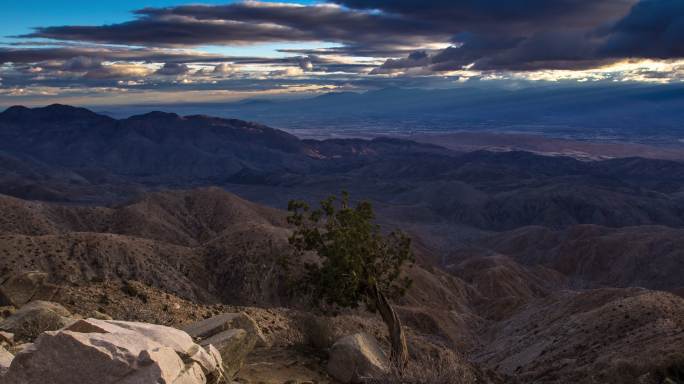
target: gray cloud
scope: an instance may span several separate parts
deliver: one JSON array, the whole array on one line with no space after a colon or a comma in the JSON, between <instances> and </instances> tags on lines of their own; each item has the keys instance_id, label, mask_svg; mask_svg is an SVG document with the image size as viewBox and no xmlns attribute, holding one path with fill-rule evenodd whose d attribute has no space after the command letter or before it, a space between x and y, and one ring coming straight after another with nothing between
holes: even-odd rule
<instances>
[{"instance_id":1,"label":"gray cloud","mask_svg":"<svg viewBox=\"0 0 684 384\"><path fill-rule=\"evenodd\" d=\"M476 32L506 31L510 33L527 34L560 26L567 28L590 28L620 18L639 0L434 0L430 1L416 0L337 0L338 3L357 9L377 9L390 13L421 20L428 20L436 24L441 28L449 28L454 34L465 31Z\"/></svg>"},{"instance_id":2,"label":"gray cloud","mask_svg":"<svg viewBox=\"0 0 684 384\"><path fill-rule=\"evenodd\" d=\"M311 71L315 68L314 67L312 60L308 57L299 57L298 60L299 67L304 71Z\"/></svg>"},{"instance_id":3,"label":"gray cloud","mask_svg":"<svg viewBox=\"0 0 684 384\"><path fill-rule=\"evenodd\" d=\"M486 71L530 71L548 69L565 69L574 70L594 68L629 58L646 58L671 59L684 57L684 2L677 0L607 1L511 1L497 10L490 8L503 3L499 1L457 1L440 3L444 8L421 11L415 7L418 2L406 1L395 2L350 0L343 3L350 6L377 7L389 11L403 13L415 11L418 17L436 16L437 11L443 15L449 14L469 20L481 20L488 17L498 18L500 22L495 26L486 24L471 27L471 31L456 34L453 38L455 45L417 61L409 56L402 59L389 59L373 73L394 73L420 67L437 72L468 68ZM544 18L533 25L528 21ZM522 14L526 8L529 12Z\"/></svg>"},{"instance_id":4,"label":"gray cloud","mask_svg":"<svg viewBox=\"0 0 684 384\"><path fill-rule=\"evenodd\" d=\"M641 0L631 11L628 15L612 26L608 32L608 38L605 44L600 50L603 55L615 57L643 57L663 59L678 57L684 57L684 1L678 0Z\"/></svg>"},{"instance_id":5,"label":"gray cloud","mask_svg":"<svg viewBox=\"0 0 684 384\"><path fill-rule=\"evenodd\" d=\"M214 67L213 72L215 74L222 74L220 75L232 73L236 70L234 66L228 63L220 63Z\"/></svg>"},{"instance_id":6,"label":"gray cloud","mask_svg":"<svg viewBox=\"0 0 684 384\"><path fill-rule=\"evenodd\" d=\"M397 70L402 70L419 67L426 67L430 65L432 59L426 51L418 51L410 53L406 58L393 59L389 59L380 66L373 69L371 73L374 74L390 74Z\"/></svg>"},{"instance_id":7,"label":"gray cloud","mask_svg":"<svg viewBox=\"0 0 684 384\"><path fill-rule=\"evenodd\" d=\"M64 70L69 71L77 72L98 69L102 67L102 60L91 57L83 56L78 56L70 59L66 61L62 67Z\"/></svg>"},{"instance_id":8,"label":"gray cloud","mask_svg":"<svg viewBox=\"0 0 684 384\"><path fill-rule=\"evenodd\" d=\"M250 2L219 6L192 5L167 8L149 8L137 11L138 19L129 22L99 26L65 26L43 27L23 37L119 44L171 46L193 46L205 44L241 44L284 41L327 41L353 44L361 42L366 46L380 47L400 45L408 43L426 43L435 39L448 39L449 33L434 28L430 23L407 18L346 9L329 5L305 6Z\"/></svg>"},{"instance_id":9,"label":"gray cloud","mask_svg":"<svg viewBox=\"0 0 684 384\"><path fill-rule=\"evenodd\" d=\"M52 47L30 48L6 48L0 47L0 63L16 63L20 64L33 63L54 60L71 60L79 58L97 58L104 60L117 61L172 62L203 62L222 61L226 60L226 56L195 53L187 53L182 51L147 48L121 48L99 47Z\"/></svg>"},{"instance_id":10,"label":"gray cloud","mask_svg":"<svg viewBox=\"0 0 684 384\"><path fill-rule=\"evenodd\" d=\"M119 80L144 77L154 73L144 86L161 88L173 83L175 76L211 77L223 81L256 81L240 71L238 80L235 70L242 65L275 66L274 70L265 73L275 77L325 75L321 82L328 85L332 80L360 84L367 80L366 74L437 74L465 68L483 71L532 71L544 69L588 69L628 58L646 58L667 59L684 57L684 2L680 0L342 0L335 0L338 4L296 6L278 3L243 2L219 6L193 5L138 10L133 21L99 26L45 26L24 37L56 39L56 46L35 48L0 48L0 63L12 63L10 73L1 73L5 84L109 85ZM333 42L340 46L318 49L286 49L287 57L235 57L167 48L219 44L227 45L300 41ZM388 57L383 65L339 60L337 56ZM164 64L157 72L133 67L134 63ZM452 45L444 49L435 49L431 43ZM191 72L189 65L199 66L203 70ZM100 44L121 44L127 47Z\"/></svg>"},{"instance_id":11,"label":"gray cloud","mask_svg":"<svg viewBox=\"0 0 684 384\"><path fill-rule=\"evenodd\" d=\"M180 63L167 62L160 68L154 74L165 76L174 76L183 75L189 73L190 69L186 64Z\"/></svg>"}]
</instances>

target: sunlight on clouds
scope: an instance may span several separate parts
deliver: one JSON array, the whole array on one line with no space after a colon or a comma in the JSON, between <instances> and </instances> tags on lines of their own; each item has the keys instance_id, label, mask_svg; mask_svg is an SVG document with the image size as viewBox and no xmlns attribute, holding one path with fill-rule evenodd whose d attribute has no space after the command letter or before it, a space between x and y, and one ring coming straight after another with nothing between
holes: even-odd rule
<instances>
[{"instance_id":1,"label":"sunlight on clouds","mask_svg":"<svg viewBox=\"0 0 684 384\"><path fill-rule=\"evenodd\" d=\"M472 66L466 66L467 69L443 72L442 75L458 78L459 83L473 79L484 80L518 80L554 82L568 81L587 82L612 81L621 82L632 82L659 83L664 84L684 81L684 60L670 60L666 61L646 60L626 60L598 68L586 70L544 70L521 72L479 71L471 70ZM411 71L404 71L401 75L411 75ZM414 70L413 74L420 73Z\"/></svg>"},{"instance_id":2,"label":"sunlight on clouds","mask_svg":"<svg viewBox=\"0 0 684 384\"><path fill-rule=\"evenodd\" d=\"M587 70L550 70L511 74L511 77L515 77L535 81L557 81L574 80L582 82L593 81L631 81L661 83L668 83L682 81L684 78L684 60L663 61L647 60L626 60L599 68Z\"/></svg>"},{"instance_id":3,"label":"sunlight on clouds","mask_svg":"<svg viewBox=\"0 0 684 384\"><path fill-rule=\"evenodd\" d=\"M333 91L340 87L333 85L307 84L299 85L286 85L279 88L253 91L240 91L216 89L212 90L188 90L176 89L164 91L121 87L94 87L89 89L61 87L0 88L0 96L10 96L25 105L44 105L46 99L59 95L62 103L78 105L130 105L132 97L136 100L136 104L181 103L191 100L195 102L228 102L257 97L289 97L294 94L301 95L313 95ZM142 82L134 81L121 81L119 85L126 86L142 85ZM178 84L192 84L192 79L179 79Z\"/></svg>"}]
</instances>

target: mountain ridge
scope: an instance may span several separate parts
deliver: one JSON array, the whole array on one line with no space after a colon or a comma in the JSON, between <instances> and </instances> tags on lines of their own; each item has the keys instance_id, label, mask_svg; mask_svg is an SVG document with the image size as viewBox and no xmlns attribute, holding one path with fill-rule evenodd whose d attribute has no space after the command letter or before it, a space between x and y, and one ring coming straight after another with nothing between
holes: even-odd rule
<instances>
[{"instance_id":1,"label":"mountain ridge","mask_svg":"<svg viewBox=\"0 0 684 384\"><path fill-rule=\"evenodd\" d=\"M286 249L289 230L283 212L241 199L217 187L182 191L151 192L128 203L107 207L88 207L28 201L0 196L0 276L38 270L50 273L51 281L63 288L57 299L75 309L96 308L131 320L168 321L170 316L201 316L197 310L208 307L207 317L226 304L257 306L246 310L266 315L269 322L259 324L278 334L280 325L271 328L273 317L291 317L297 313L281 306L297 306L287 293L286 278L276 266ZM589 384L594 377L621 378L611 382L625 382L664 369L677 369L677 353L684 345L683 330L684 298L667 293L631 287L573 290L563 273L513 256L473 255L446 271L424 259L405 272L415 281L406 296L395 304L413 344L429 340L434 349L452 350L466 361L527 383L579 382ZM377 329L377 319L349 310L334 321L357 332L358 327ZM626 372L619 369L626 361L635 369ZM175 321L187 322L187 318L171 318ZM126 305L140 308L132 312Z\"/></svg>"}]
</instances>

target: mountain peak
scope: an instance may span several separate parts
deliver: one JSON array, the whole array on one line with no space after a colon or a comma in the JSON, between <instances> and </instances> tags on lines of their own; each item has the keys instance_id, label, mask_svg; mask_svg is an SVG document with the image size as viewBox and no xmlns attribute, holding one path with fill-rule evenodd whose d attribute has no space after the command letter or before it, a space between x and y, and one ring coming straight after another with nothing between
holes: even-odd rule
<instances>
[{"instance_id":1,"label":"mountain peak","mask_svg":"<svg viewBox=\"0 0 684 384\"><path fill-rule=\"evenodd\" d=\"M98 115L96 113L85 108L72 106L63 104L53 104L40 108L34 108L33 111L38 111L46 113L73 116L91 116Z\"/></svg>"},{"instance_id":2,"label":"mountain peak","mask_svg":"<svg viewBox=\"0 0 684 384\"><path fill-rule=\"evenodd\" d=\"M10 117L20 115L25 113L31 109L21 105L16 105L8 108L0 114L0 116L5 117Z\"/></svg>"},{"instance_id":3,"label":"mountain peak","mask_svg":"<svg viewBox=\"0 0 684 384\"><path fill-rule=\"evenodd\" d=\"M166 112L160 111L152 111L147 113L138 115L131 116L126 120L178 120L183 118L175 113Z\"/></svg>"},{"instance_id":4,"label":"mountain peak","mask_svg":"<svg viewBox=\"0 0 684 384\"><path fill-rule=\"evenodd\" d=\"M108 117L100 115L88 109L74 106L59 104L52 104L44 107L29 108L22 106L13 106L4 111L0 116L6 119L33 119L47 121L67 121L83 119L109 119Z\"/></svg>"}]
</instances>

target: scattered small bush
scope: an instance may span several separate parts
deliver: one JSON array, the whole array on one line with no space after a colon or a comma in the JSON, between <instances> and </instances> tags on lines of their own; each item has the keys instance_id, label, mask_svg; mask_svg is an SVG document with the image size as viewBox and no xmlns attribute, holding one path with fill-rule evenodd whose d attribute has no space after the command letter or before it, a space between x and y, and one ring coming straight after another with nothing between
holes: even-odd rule
<instances>
[{"instance_id":1,"label":"scattered small bush","mask_svg":"<svg viewBox=\"0 0 684 384\"><path fill-rule=\"evenodd\" d=\"M407 366L402 371L394 367L387 373L381 377L366 380L370 384L469 384L475 382L470 372L451 354L439 358L431 357L415 359L410 360Z\"/></svg>"},{"instance_id":2,"label":"scattered small bush","mask_svg":"<svg viewBox=\"0 0 684 384\"><path fill-rule=\"evenodd\" d=\"M147 303L148 297L146 293L138 287L138 283L131 281L126 281L122 288L122 292L132 297L136 297L140 299L143 303Z\"/></svg>"},{"instance_id":3,"label":"scattered small bush","mask_svg":"<svg viewBox=\"0 0 684 384\"><path fill-rule=\"evenodd\" d=\"M308 315L303 319L302 326L304 343L317 351L324 352L330 348L340 336L336 332L330 318L312 315Z\"/></svg>"}]
</instances>

